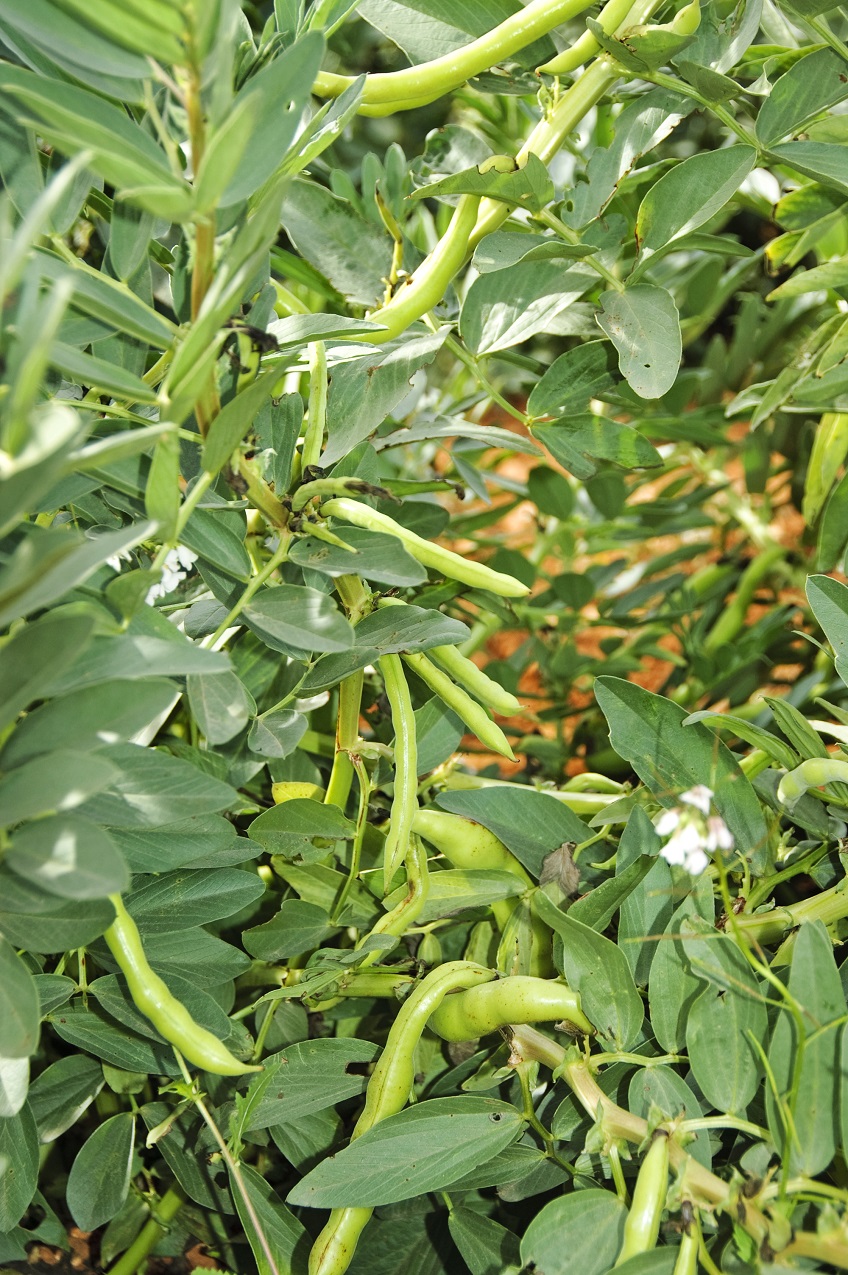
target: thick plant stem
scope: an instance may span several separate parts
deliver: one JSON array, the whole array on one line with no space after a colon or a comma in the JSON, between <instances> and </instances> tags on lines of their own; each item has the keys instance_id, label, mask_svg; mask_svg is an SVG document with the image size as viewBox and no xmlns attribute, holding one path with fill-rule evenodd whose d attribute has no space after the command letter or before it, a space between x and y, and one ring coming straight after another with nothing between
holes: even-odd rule
<instances>
[{"instance_id":1,"label":"thick plant stem","mask_svg":"<svg viewBox=\"0 0 848 1275\"><path fill-rule=\"evenodd\" d=\"M455 51L433 60L397 72L369 75L366 79L362 101L364 105L391 104L396 109L408 109L425 104L458 87L481 72L497 64L588 8L587 0L532 0L484 35ZM353 77L320 72L313 86L313 93L319 96L337 97L354 82Z\"/></svg>"},{"instance_id":2,"label":"thick plant stem","mask_svg":"<svg viewBox=\"0 0 848 1275\"><path fill-rule=\"evenodd\" d=\"M155 1215L151 1209L151 1214L133 1243L109 1270L109 1275L136 1275L137 1271L145 1265L147 1259L161 1239L167 1234L168 1225L181 1209L185 1201L185 1197L177 1184L173 1184L160 1199L156 1207Z\"/></svg>"},{"instance_id":3,"label":"thick plant stem","mask_svg":"<svg viewBox=\"0 0 848 1275\"><path fill-rule=\"evenodd\" d=\"M324 342L313 342L309 348L309 367L310 373L308 407L308 421L302 451L302 469L304 473L311 467L318 465L322 449L326 422L327 394L327 363Z\"/></svg>"},{"instance_id":4,"label":"thick plant stem","mask_svg":"<svg viewBox=\"0 0 848 1275\"><path fill-rule=\"evenodd\" d=\"M512 1027L513 1050L520 1057L538 1061L558 1072L592 1119L600 1119L605 1135L611 1139L621 1139L637 1145L643 1143L649 1132L648 1122L614 1103L602 1090L595 1079L588 1061L582 1056L571 1057L572 1053L534 1028L520 1025ZM744 1199L732 1184L725 1183L699 1163L680 1146L673 1136L669 1141L669 1162L686 1185L687 1196L700 1205L732 1211L734 1219L760 1244L769 1236L769 1221L752 1201Z\"/></svg>"},{"instance_id":5,"label":"thick plant stem","mask_svg":"<svg viewBox=\"0 0 848 1275\"><path fill-rule=\"evenodd\" d=\"M345 809L350 792L354 770L350 755L356 748L359 738L359 717L364 678L363 670L358 670L340 683L335 756L324 802Z\"/></svg>"}]
</instances>

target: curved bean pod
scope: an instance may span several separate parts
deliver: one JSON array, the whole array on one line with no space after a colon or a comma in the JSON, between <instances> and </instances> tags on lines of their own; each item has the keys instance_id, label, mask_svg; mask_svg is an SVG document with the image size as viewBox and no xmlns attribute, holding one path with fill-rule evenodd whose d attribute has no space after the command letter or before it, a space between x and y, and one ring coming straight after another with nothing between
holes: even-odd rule
<instances>
[{"instance_id":1,"label":"curved bean pod","mask_svg":"<svg viewBox=\"0 0 848 1275\"><path fill-rule=\"evenodd\" d=\"M427 540L397 523L394 519L360 502L346 498L337 498L323 503L322 514L340 518L364 529L384 532L395 536L419 562L435 571L473 587L487 590L503 597L524 597L530 592L529 588L513 577L493 570L485 565L465 558Z\"/></svg>"},{"instance_id":2,"label":"curved bean pod","mask_svg":"<svg viewBox=\"0 0 848 1275\"><path fill-rule=\"evenodd\" d=\"M133 1002L163 1037L194 1065L213 1074L234 1076L262 1070L261 1066L243 1064L236 1059L221 1041L209 1031L195 1023L186 1007L173 995L164 982L150 967L143 949L137 926L127 911L119 894L109 897L116 911L116 918L106 931L104 937L126 980Z\"/></svg>"},{"instance_id":3,"label":"curved bean pod","mask_svg":"<svg viewBox=\"0 0 848 1275\"><path fill-rule=\"evenodd\" d=\"M386 341L394 338L442 301L452 281L464 264L468 251L468 242L476 224L480 200L480 196L465 194L460 198L446 232L432 251L411 275L407 278L387 304L369 315L369 321L383 325L386 331L382 333L371 333L361 339Z\"/></svg>"},{"instance_id":4,"label":"curved bean pod","mask_svg":"<svg viewBox=\"0 0 848 1275\"><path fill-rule=\"evenodd\" d=\"M509 716L519 713L522 708L520 701L463 654L454 646L447 645L433 648L428 652L429 656L435 658L449 674L479 700L493 711L505 716Z\"/></svg>"},{"instance_id":5,"label":"curved bean pod","mask_svg":"<svg viewBox=\"0 0 848 1275\"><path fill-rule=\"evenodd\" d=\"M668 1186L669 1144L667 1133L657 1130L640 1168L633 1194L631 1207L625 1224L623 1244L615 1265L619 1266L630 1258L655 1248L659 1232L660 1219L665 1203Z\"/></svg>"},{"instance_id":6,"label":"curved bean pod","mask_svg":"<svg viewBox=\"0 0 848 1275\"><path fill-rule=\"evenodd\" d=\"M488 748L514 761L515 755L501 728L489 717L485 709L474 700L462 688L457 686L445 672L435 666L424 653L403 653L402 659L439 697L445 704L455 712L474 735Z\"/></svg>"},{"instance_id":7,"label":"curved bean pod","mask_svg":"<svg viewBox=\"0 0 848 1275\"><path fill-rule=\"evenodd\" d=\"M580 1033L593 1034L594 1027L581 1011L579 995L559 981L517 975L447 996L430 1018L429 1025L443 1039L455 1042L478 1039L512 1023L525 1024L549 1021L563 1021L573 1025Z\"/></svg>"},{"instance_id":8,"label":"curved bean pod","mask_svg":"<svg viewBox=\"0 0 848 1275\"><path fill-rule=\"evenodd\" d=\"M402 1110L409 1098L414 1082L414 1050L429 1018L448 992L471 987L494 979L494 972L466 961L445 963L427 975L403 1004L390 1030L385 1046L368 1083L365 1106L353 1131L352 1140L360 1136L380 1121ZM352 1259L357 1241L372 1213L370 1208L348 1208L332 1209L329 1220L314 1243L309 1262L309 1275L343 1275Z\"/></svg>"},{"instance_id":9,"label":"curved bean pod","mask_svg":"<svg viewBox=\"0 0 848 1275\"><path fill-rule=\"evenodd\" d=\"M589 7L585 0L532 0L491 30L457 50L425 63L396 72L368 75L362 100L365 104L392 103L399 109L407 109L447 93L481 72L490 68ZM318 96L337 97L354 82L352 77L321 72L314 81L313 92Z\"/></svg>"}]
</instances>

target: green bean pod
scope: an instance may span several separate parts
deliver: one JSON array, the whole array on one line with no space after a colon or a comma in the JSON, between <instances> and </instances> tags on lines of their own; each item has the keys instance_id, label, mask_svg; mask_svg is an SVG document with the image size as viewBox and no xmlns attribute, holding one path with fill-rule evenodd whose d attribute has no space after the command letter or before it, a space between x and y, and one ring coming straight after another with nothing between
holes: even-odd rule
<instances>
[{"instance_id":1,"label":"green bean pod","mask_svg":"<svg viewBox=\"0 0 848 1275\"><path fill-rule=\"evenodd\" d=\"M757 589L775 565L784 559L785 551L781 545L772 545L757 555L749 564L740 577L733 600L726 606L704 639L703 650L713 652L732 641L744 627L748 610Z\"/></svg>"},{"instance_id":2,"label":"green bean pod","mask_svg":"<svg viewBox=\"0 0 848 1275\"><path fill-rule=\"evenodd\" d=\"M461 196L447 230L436 246L415 271L403 282L394 295L385 305L368 315L369 321L383 326L386 330L381 333L369 333L366 339L385 341L393 339L441 302L454 278L463 266L468 252L468 242L476 224L481 196L466 194Z\"/></svg>"},{"instance_id":3,"label":"green bean pod","mask_svg":"<svg viewBox=\"0 0 848 1275\"><path fill-rule=\"evenodd\" d=\"M366 77L363 100L366 105L389 103L400 109L410 109L453 90L481 72L496 65L587 8L586 0L532 0L498 25L459 49L427 62L395 72L371 74ZM313 85L315 95L337 97L354 82L353 77L320 71Z\"/></svg>"},{"instance_id":4,"label":"green bean pod","mask_svg":"<svg viewBox=\"0 0 848 1275\"><path fill-rule=\"evenodd\" d=\"M103 936L125 977L133 1002L162 1036L192 1064L212 1074L235 1076L262 1070L261 1066L247 1065L236 1059L221 1041L209 1031L195 1023L185 1006L173 995L164 982L150 967L143 949L138 929L125 907L119 894L110 897L117 916Z\"/></svg>"},{"instance_id":5,"label":"green bean pod","mask_svg":"<svg viewBox=\"0 0 848 1275\"><path fill-rule=\"evenodd\" d=\"M697 1275L698 1263L699 1239L696 1227L691 1222L688 1228L683 1231L682 1237L674 1267L673 1275Z\"/></svg>"},{"instance_id":6,"label":"green bean pod","mask_svg":"<svg viewBox=\"0 0 848 1275\"><path fill-rule=\"evenodd\" d=\"M412 702L400 658L397 654L387 654L378 659L378 666L383 677L386 694L390 704L393 725L395 730L394 769L394 793L391 810L391 823L384 850L384 889L388 889L392 877L407 853L409 840L417 807L417 743Z\"/></svg>"},{"instance_id":7,"label":"green bean pod","mask_svg":"<svg viewBox=\"0 0 848 1275\"><path fill-rule=\"evenodd\" d=\"M807 759L794 769L786 773L781 780L777 792L778 800L791 810L809 789L837 782L848 782L848 761L828 757Z\"/></svg>"},{"instance_id":8,"label":"green bean pod","mask_svg":"<svg viewBox=\"0 0 848 1275\"><path fill-rule=\"evenodd\" d=\"M435 666L424 653L403 653L403 660L439 697L445 704L455 712L474 735L488 748L514 761L515 755L501 728L491 719L485 709L474 700L443 671Z\"/></svg>"},{"instance_id":9,"label":"green bean pod","mask_svg":"<svg viewBox=\"0 0 848 1275\"><path fill-rule=\"evenodd\" d=\"M600 44L588 29L570 48L565 50L550 61L540 66L537 71L552 75L564 75L576 70L590 58L600 51ZM628 16L633 5L633 0L609 0L597 16L597 21L607 35L612 35Z\"/></svg>"},{"instance_id":10,"label":"green bean pod","mask_svg":"<svg viewBox=\"0 0 848 1275\"><path fill-rule=\"evenodd\" d=\"M408 1100L414 1084L414 1051L429 1018L449 992L472 987L494 979L495 972L465 961L445 963L428 974L404 1002L390 1030L385 1046L368 1083L365 1105L352 1134L352 1141L385 1118L402 1110ZM352 1259L358 1239L373 1212L370 1208L348 1208L332 1209L329 1220L314 1243L309 1262L309 1275L343 1275Z\"/></svg>"},{"instance_id":11,"label":"green bean pod","mask_svg":"<svg viewBox=\"0 0 848 1275\"><path fill-rule=\"evenodd\" d=\"M536 885L525 869L499 838L482 825L462 816L432 809L420 810L416 813L413 823L413 830L429 842L456 867L470 869L488 868L510 872L524 882L529 890Z\"/></svg>"},{"instance_id":12,"label":"green bean pod","mask_svg":"<svg viewBox=\"0 0 848 1275\"><path fill-rule=\"evenodd\" d=\"M630 1258L654 1249L657 1242L661 1217L665 1204L668 1185L669 1150L667 1133L657 1131L641 1165L637 1179L630 1210L625 1223L623 1244L615 1265L619 1266Z\"/></svg>"},{"instance_id":13,"label":"green bean pod","mask_svg":"<svg viewBox=\"0 0 848 1275\"><path fill-rule=\"evenodd\" d=\"M446 645L433 648L428 652L429 656L435 658L452 677L491 710L505 716L510 716L521 712L522 707L520 701L458 650L455 646Z\"/></svg>"},{"instance_id":14,"label":"green bean pod","mask_svg":"<svg viewBox=\"0 0 848 1275\"><path fill-rule=\"evenodd\" d=\"M594 1027L581 1011L579 995L559 981L519 975L454 993L446 997L431 1016L428 1025L446 1041L458 1042L477 1039L511 1024L529 1024L548 1021L561 1021L573 1026L579 1033L594 1034Z\"/></svg>"},{"instance_id":15,"label":"green bean pod","mask_svg":"<svg viewBox=\"0 0 848 1275\"><path fill-rule=\"evenodd\" d=\"M414 557L425 566L475 588L484 589L503 597L524 597L530 592L529 588L513 577L461 556L429 541L397 523L394 519L360 502L347 498L336 498L322 504L322 514L340 518L357 526L395 536Z\"/></svg>"},{"instance_id":16,"label":"green bean pod","mask_svg":"<svg viewBox=\"0 0 848 1275\"><path fill-rule=\"evenodd\" d=\"M509 872L517 877L532 891L536 884L520 863L499 838L482 825L464 817L447 812L428 809L418 811L413 822L413 830L427 841L455 867L463 869L491 869ZM544 922L533 913L530 919L531 941L529 973L544 976L554 971L551 962L551 934ZM491 903L492 914L500 932L506 935L519 902L516 898Z\"/></svg>"}]
</instances>

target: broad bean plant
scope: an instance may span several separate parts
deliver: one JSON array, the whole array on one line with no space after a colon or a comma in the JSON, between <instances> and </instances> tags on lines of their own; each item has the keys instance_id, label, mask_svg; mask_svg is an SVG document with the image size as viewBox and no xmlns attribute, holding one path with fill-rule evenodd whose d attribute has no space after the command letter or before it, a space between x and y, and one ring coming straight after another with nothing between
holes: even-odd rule
<instances>
[{"instance_id":1,"label":"broad bean plant","mask_svg":"<svg viewBox=\"0 0 848 1275\"><path fill-rule=\"evenodd\" d=\"M683 1275L848 1268L844 838L848 835L848 588L839 575L848 541L848 52L845 14L825 0L529 0L275 0L5 0L0 10L0 358L0 1263L17 1270L40 1246L67 1251L71 1227L87 1235L92 1267L119 1275L162 1269L198 1244L236 1275L518 1275Z\"/></svg>"}]
</instances>

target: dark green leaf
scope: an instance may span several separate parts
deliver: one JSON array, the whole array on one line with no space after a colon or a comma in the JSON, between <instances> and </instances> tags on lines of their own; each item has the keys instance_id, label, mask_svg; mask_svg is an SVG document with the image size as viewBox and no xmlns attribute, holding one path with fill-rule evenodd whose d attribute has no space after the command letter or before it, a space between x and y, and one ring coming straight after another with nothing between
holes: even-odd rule
<instances>
[{"instance_id":1,"label":"dark green leaf","mask_svg":"<svg viewBox=\"0 0 848 1275\"><path fill-rule=\"evenodd\" d=\"M539 915L562 939L562 970L570 986L580 994L584 1012L611 1048L622 1050L630 1048L639 1033L644 1015L643 1005L624 954L613 942L559 909L543 892L539 891L533 901Z\"/></svg>"},{"instance_id":2,"label":"dark green leaf","mask_svg":"<svg viewBox=\"0 0 848 1275\"><path fill-rule=\"evenodd\" d=\"M519 1135L523 1122L520 1111L495 1099L468 1096L424 1101L379 1123L337 1154L318 1165L288 1193L291 1202L311 1207L372 1206L391 1203L445 1187L465 1171L496 1155Z\"/></svg>"},{"instance_id":3,"label":"dark green leaf","mask_svg":"<svg viewBox=\"0 0 848 1275\"><path fill-rule=\"evenodd\" d=\"M67 1203L74 1220L82 1230L90 1231L115 1217L126 1199L129 1190L135 1120L131 1113L121 1113L110 1118L96 1128L79 1151L71 1167L67 1185Z\"/></svg>"}]
</instances>

